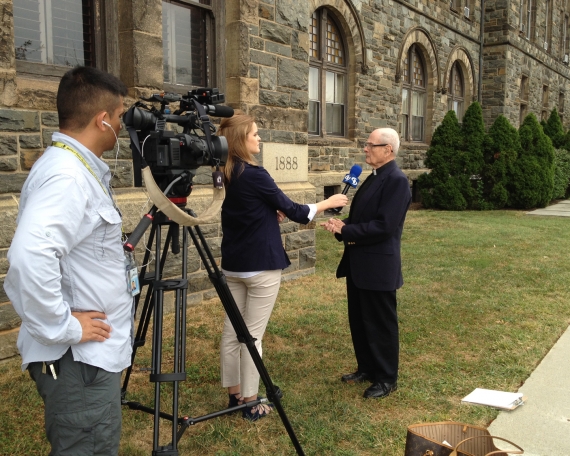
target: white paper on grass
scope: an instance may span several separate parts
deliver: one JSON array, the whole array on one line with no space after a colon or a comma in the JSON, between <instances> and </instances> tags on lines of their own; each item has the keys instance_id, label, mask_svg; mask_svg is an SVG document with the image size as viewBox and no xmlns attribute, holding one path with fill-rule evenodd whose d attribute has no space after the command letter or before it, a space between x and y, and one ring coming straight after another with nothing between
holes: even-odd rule
<instances>
[{"instance_id":1,"label":"white paper on grass","mask_svg":"<svg viewBox=\"0 0 570 456\"><path fill-rule=\"evenodd\" d=\"M461 400L465 402L511 410L522 404L524 400L523 393L515 393L477 388Z\"/></svg>"}]
</instances>

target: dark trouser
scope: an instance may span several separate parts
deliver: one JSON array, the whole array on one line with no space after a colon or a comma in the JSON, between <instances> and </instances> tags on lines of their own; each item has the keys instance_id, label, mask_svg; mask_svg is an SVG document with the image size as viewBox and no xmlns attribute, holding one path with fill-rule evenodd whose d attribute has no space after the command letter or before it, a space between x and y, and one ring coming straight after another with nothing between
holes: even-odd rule
<instances>
[{"instance_id":1,"label":"dark trouser","mask_svg":"<svg viewBox=\"0 0 570 456\"><path fill-rule=\"evenodd\" d=\"M396 291L385 291L365 290L356 287L349 275L347 281L347 293L349 322L355 354L358 366L358 371L370 374L375 382L393 383L397 381L399 357L399 341L397 311Z\"/></svg>"},{"instance_id":2,"label":"dark trouser","mask_svg":"<svg viewBox=\"0 0 570 456\"><path fill-rule=\"evenodd\" d=\"M37 389L45 404L45 428L47 437L52 448L49 456L86 456L97 455L114 456L118 454L121 429L120 373L111 373L99 368L80 362L75 362L70 348L58 362L57 380L54 379L49 369L42 373L43 363L35 362L28 365L30 375L37 385Z\"/></svg>"}]
</instances>

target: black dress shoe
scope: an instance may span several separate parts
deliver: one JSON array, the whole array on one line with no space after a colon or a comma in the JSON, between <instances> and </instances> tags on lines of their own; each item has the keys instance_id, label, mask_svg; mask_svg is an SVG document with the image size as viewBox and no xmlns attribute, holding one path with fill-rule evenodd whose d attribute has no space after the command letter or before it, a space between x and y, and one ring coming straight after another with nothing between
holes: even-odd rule
<instances>
[{"instance_id":1,"label":"black dress shoe","mask_svg":"<svg viewBox=\"0 0 570 456\"><path fill-rule=\"evenodd\" d=\"M387 396L392 392L397 390L397 382L391 383L374 382L371 386L364 391L364 398L382 398Z\"/></svg>"},{"instance_id":2,"label":"black dress shoe","mask_svg":"<svg viewBox=\"0 0 570 456\"><path fill-rule=\"evenodd\" d=\"M341 378L342 381L346 383L361 383L367 381L371 382L372 380L369 374L362 372L356 371L356 372L348 374L343 375Z\"/></svg>"}]
</instances>

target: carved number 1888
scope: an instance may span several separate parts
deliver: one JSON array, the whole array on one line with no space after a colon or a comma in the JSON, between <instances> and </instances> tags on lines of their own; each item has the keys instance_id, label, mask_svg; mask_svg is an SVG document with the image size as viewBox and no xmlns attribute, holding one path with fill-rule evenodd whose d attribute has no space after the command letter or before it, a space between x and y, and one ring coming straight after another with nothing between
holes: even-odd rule
<instances>
[{"instance_id":1,"label":"carved number 1888","mask_svg":"<svg viewBox=\"0 0 570 456\"><path fill-rule=\"evenodd\" d=\"M276 161L276 170L295 170L298 168L298 164L297 157L291 157L277 156L275 157Z\"/></svg>"}]
</instances>

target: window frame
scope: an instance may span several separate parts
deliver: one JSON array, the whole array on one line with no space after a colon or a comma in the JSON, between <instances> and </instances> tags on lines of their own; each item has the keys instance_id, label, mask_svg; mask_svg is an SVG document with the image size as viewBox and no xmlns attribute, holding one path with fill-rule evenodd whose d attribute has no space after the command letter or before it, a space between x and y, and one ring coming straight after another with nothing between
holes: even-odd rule
<instances>
[{"instance_id":1,"label":"window frame","mask_svg":"<svg viewBox=\"0 0 570 456\"><path fill-rule=\"evenodd\" d=\"M559 90L558 110L558 114L562 123L563 123L565 104L565 92L561 90L560 92Z\"/></svg>"},{"instance_id":2,"label":"window frame","mask_svg":"<svg viewBox=\"0 0 570 456\"><path fill-rule=\"evenodd\" d=\"M548 120L549 112L549 86L545 84L543 85L542 94L542 102L541 104L542 108L541 116L541 120L547 121Z\"/></svg>"},{"instance_id":3,"label":"window frame","mask_svg":"<svg viewBox=\"0 0 570 456\"><path fill-rule=\"evenodd\" d=\"M311 13L311 17L317 12L318 32L317 50L318 57L309 56L309 67L317 70L318 74L318 99L309 99L309 103L312 101L317 103L318 107L317 112L317 131L308 131L308 135L312 138L348 138L348 80L349 76L347 42L345 35L339 23L334 14L326 7L321 7ZM328 72L344 76L344 86L342 89L342 95L344 100L342 114L342 134L334 134L326 132L326 115L327 111L326 92L326 73ZM339 64L328 62L326 50L326 30L327 20L330 20L337 29L340 41L343 51L344 64ZM312 46L310 36L309 38L309 46Z\"/></svg>"},{"instance_id":4,"label":"window frame","mask_svg":"<svg viewBox=\"0 0 570 456\"><path fill-rule=\"evenodd\" d=\"M161 0L161 8L164 3L176 4L176 5L200 8L206 12L206 22L205 26L206 42L204 51L205 79L205 84L196 85L188 84L179 84L163 81L163 86L164 90L185 95L190 90L201 87L216 87L220 89L220 92L224 92L225 83L222 79L222 75L225 74L225 64L222 64L223 59L218 59L216 50L221 42L222 44L225 38L224 27L216 27L217 23L224 24L224 9L220 0L212 0L210 5L201 3L195 0ZM164 64L164 52L163 54L163 66Z\"/></svg>"},{"instance_id":5,"label":"window frame","mask_svg":"<svg viewBox=\"0 0 570 456\"><path fill-rule=\"evenodd\" d=\"M93 28L92 34L94 42L93 50L94 54L93 66L118 76L120 72L119 61L118 28L118 0L92 0L92 6ZM16 72L18 76L47 78L53 80L58 80L72 67L67 66L27 61L16 59Z\"/></svg>"},{"instance_id":6,"label":"window frame","mask_svg":"<svg viewBox=\"0 0 570 456\"><path fill-rule=\"evenodd\" d=\"M449 76L448 97L448 111L453 109L453 102L457 101L461 103L461 116L455 111L460 123L465 113L465 78L463 70L458 59L452 65ZM462 94L459 96L455 94L455 76L457 72L459 74L459 78Z\"/></svg>"},{"instance_id":7,"label":"window frame","mask_svg":"<svg viewBox=\"0 0 570 456\"><path fill-rule=\"evenodd\" d=\"M548 53L552 53L553 15L553 0L546 0L545 7L546 11L545 12L545 41L546 47L545 51Z\"/></svg>"},{"instance_id":8,"label":"window frame","mask_svg":"<svg viewBox=\"0 0 570 456\"><path fill-rule=\"evenodd\" d=\"M409 142L425 142L426 135L427 97L428 90L427 71L426 63L421 51L419 49L414 42L409 48L407 52L408 68L407 67L410 82L406 81L405 71L404 69L402 80L402 100L401 104L402 110L401 116L404 117L403 110L403 91L408 90L409 95L407 101L408 104L407 109L407 124L405 134L403 129L404 123L402 119L400 134L404 141ZM412 103L413 95L414 91L422 93L424 96L424 101L422 135L421 139L412 139ZM424 87L414 86L412 77L413 71L413 56L414 52L417 55L422 68L422 72L424 77ZM418 89L413 88L418 87Z\"/></svg>"}]
</instances>

